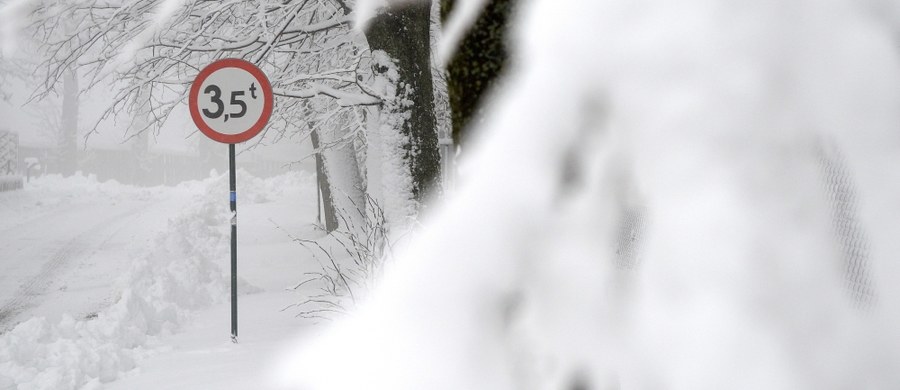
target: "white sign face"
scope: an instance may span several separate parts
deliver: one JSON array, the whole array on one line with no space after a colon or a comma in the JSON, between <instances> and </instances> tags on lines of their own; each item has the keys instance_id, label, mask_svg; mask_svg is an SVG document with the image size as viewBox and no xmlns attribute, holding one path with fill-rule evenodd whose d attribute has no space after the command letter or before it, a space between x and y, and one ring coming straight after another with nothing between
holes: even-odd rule
<instances>
[{"instance_id":1,"label":"white sign face","mask_svg":"<svg viewBox=\"0 0 900 390\"><path fill-rule=\"evenodd\" d=\"M228 58L214 61L199 72L191 86L188 99L190 115L200 131L211 139L219 142L233 144L247 141L261 132L270 118L274 105L272 89L266 76L260 69L250 62L236 58Z\"/></svg>"},{"instance_id":2,"label":"white sign face","mask_svg":"<svg viewBox=\"0 0 900 390\"><path fill-rule=\"evenodd\" d=\"M262 83L252 74L244 69L232 67L217 69L202 82L197 99L197 105L204 122L213 130L224 135L234 135L239 134L251 128L260 119L264 111L264 98L261 87Z\"/></svg>"}]
</instances>

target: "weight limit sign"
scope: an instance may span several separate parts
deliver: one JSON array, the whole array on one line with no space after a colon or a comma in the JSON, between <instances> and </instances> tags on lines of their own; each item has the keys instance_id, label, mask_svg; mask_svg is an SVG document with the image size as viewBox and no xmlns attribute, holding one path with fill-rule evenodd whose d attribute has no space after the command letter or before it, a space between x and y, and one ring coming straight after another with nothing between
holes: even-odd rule
<instances>
[{"instance_id":1,"label":"weight limit sign","mask_svg":"<svg viewBox=\"0 0 900 390\"><path fill-rule=\"evenodd\" d=\"M237 263L238 258L237 233L237 205L235 144L247 141L257 135L267 124L273 108L273 96L270 83L261 70L249 62L239 59L222 59L206 66L196 77L191 87L189 97L189 108L191 116L200 131L213 140L229 145L229 203L232 214L231 226L231 341L237 344L238 336Z\"/></svg>"},{"instance_id":2,"label":"weight limit sign","mask_svg":"<svg viewBox=\"0 0 900 390\"><path fill-rule=\"evenodd\" d=\"M270 118L273 107L273 97L270 83L262 71L251 63L241 59L228 58L216 61L201 70L192 85L189 96L189 107L192 118L200 131L213 140L223 143L232 144L246 141L257 135L265 126Z\"/></svg>"}]
</instances>

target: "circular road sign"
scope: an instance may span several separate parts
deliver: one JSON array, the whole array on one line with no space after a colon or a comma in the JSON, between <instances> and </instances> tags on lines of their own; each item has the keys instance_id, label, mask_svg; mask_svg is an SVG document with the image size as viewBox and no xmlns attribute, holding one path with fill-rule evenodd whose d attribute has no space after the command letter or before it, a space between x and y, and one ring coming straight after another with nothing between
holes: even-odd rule
<instances>
[{"instance_id":1,"label":"circular road sign","mask_svg":"<svg viewBox=\"0 0 900 390\"><path fill-rule=\"evenodd\" d=\"M252 63L241 59L231 58L216 61L203 68L195 79L191 87L189 97L189 109L193 120L201 132L215 141L232 144L246 141L257 135L265 126L270 118L273 107L273 96L271 86L264 73Z\"/></svg>"}]
</instances>

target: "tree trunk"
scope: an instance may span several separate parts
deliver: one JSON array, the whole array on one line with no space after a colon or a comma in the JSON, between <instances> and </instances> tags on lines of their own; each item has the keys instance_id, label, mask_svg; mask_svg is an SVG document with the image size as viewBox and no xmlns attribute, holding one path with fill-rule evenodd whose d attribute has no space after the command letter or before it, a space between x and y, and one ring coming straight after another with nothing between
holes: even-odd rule
<instances>
[{"instance_id":1,"label":"tree trunk","mask_svg":"<svg viewBox=\"0 0 900 390\"><path fill-rule=\"evenodd\" d=\"M324 225L326 232L330 233L337 229L338 225L337 217L332 196L331 186L325 168L325 163L321 152L318 150L320 146L318 131L313 129L310 134L312 145L315 151L315 161L317 182L323 205L324 217Z\"/></svg>"},{"instance_id":2,"label":"tree trunk","mask_svg":"<svg viewBox=\"0 0 900 390\"><path fill-rule=\"evenodd\" d=\"M151 97L149 86L142 86L136 98L132 111L132 119L129 134L133 139L131 145L131 149L133 157L132 164L131 175L129 184L148 186L152 185L156 183L150 176L152 171L152 157L150 153L150 144L149 131L147 128L151 123L151 115L149 102Z\"/></svg>"},{"instance_id":3,"label":"tree trunk","mask_svg":"<svg viewBox=\"0 0 900 390\"><path fill-rule=\"evenodd\" d=\"M338 225L342 227L350 234L363 234L365 229L365 186L353 142L343 139L349 130L339 128L337 129L315 129L313 134L317 136L316 142L321 146L325 146L321 153L323 173L322 177L326 179L328 195L331 199L332 207Z\"/></svg>"},{"instance_id":4,"label":"tree trunk","mask_svg":"<svg viewBox=\"0 0 900 390\"><path fill-rule=\"evenodd\" d=\"M78 97L79 91L78 80L76 71L70 69L65 71L63 78L62 105L62 109L60 125L60 135L58 140L59 168L60 173L64 176L71 176L77 171L78 167L77 133L78 129Z\"/></svg>"},{"instance_id":5,"label":"tree trunk","mask_svg":"<svg viewBox=\"0 0 900 390\"><path fill-rule=\"evenodd\" d=\"M472 123L476 123L482 118L483 97L493 87L507 65L508 54L507 49L508 23L516 0L489 0L479 17L460 43L447 68L448 80L448 90L451 109L453 139L457 146L465 142L467 130ZM446 17L453 6L454 0L441 0L442 18L446 21Z\"/></svg>"},{"instance_id":6,"label":"tree trunk","mask_svg":"<svg viewBox=\"0 0 900 390\"><path fill-rule=\"evenodd\" d=\"M384 103L379 116L382 153L386 160L381 167L397 171L391 173L382 168L383 196L395 198L386 201L385 210L387 217L392 209L397 213L407 213L406 217L411 217L420 212L427 197L440 190L440 159L435 121L434 102L430 54L430 4L426 2L417 2L409 5L383 11L373 19L366 33L367 41L376 58L375 71L377 77L391 84L381 86L391 91L388 95L393 100ZM380 184L369 181L369 186Z\"/></svg>"}]
</instances>

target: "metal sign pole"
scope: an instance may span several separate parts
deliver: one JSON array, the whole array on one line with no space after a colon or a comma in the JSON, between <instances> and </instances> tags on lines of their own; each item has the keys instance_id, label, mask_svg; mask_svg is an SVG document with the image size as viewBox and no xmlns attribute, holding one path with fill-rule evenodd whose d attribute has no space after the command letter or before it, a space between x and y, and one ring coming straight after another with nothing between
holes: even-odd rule
<instances>
[{"instance_id":1,"label":"metal sign pole","mask_svg":"<svg viewBox=\"0 0 900 390\"><path fill-rule=\"evenodd\" d=\"M231 222L231 337L233 343L237 343L238 332L237 309L237 226L236 193L235 150L235 144L229 143L229 165L230 187L230 208L232 213Z\"/></svg>"},{"instance_id":2,"label":"metal sign pole","mask_svg":"<svg viewBox=\"0 0 900 390\"><path fill-rule=\"evenodd\" d=\"M215 61L200 70L191 85L188 100L190 114L199 131L214 141L229 144L230 209L232 213L231 224L231 338L233 343L238 343L237 288L237 228L235 144L248 141L262 131L270 119L274 105L274 98L271 85L263 72L255 65L245 60L237 58L226 58Z\"/></svg>"}]
</instances>

